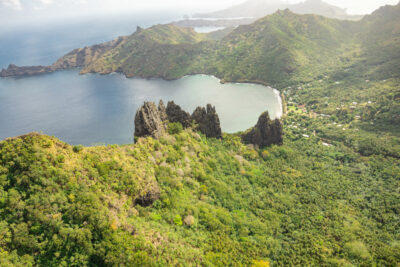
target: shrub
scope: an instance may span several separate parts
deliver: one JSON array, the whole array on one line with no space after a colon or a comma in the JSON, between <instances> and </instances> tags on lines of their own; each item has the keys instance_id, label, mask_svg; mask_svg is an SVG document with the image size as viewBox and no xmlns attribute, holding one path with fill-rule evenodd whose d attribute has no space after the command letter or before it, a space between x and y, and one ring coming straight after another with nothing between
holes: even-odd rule
<instances>
[{"instance_id":1,"label":"shrub","mask_svg":"<svg viewBox=\"0 0 400 267\"><path fill-rule=\"evenodd\" d=\"M195 223L195 219L194 216L190 215L189 215L185 217L184 220L184 224L187 226L191 226Z\"/></svg>"},{"instance_id":2,"label":"shrub","mask_svg":"<svg viewBox=\"0 0 400 267\"><path fill-rule=\"evenodd\" d=\"M177 122L175 123L169 123L168 126L168 133L171 134L178 134L182 132L183 131L183 127L181 123Z\"/></svg>"},{"instance_id":3,"label":"shrub","mask_svg":"<svg viewBox=\"0 0 400 267\"><path fill-rule=\"evenodd\" d=\"M270 158L270 153L266 150L265 149L262 153L262 156L264 160L266 160Z\"/></svg>"},{"instance_id":4,"label":"shrub","mask_svg":"<svg viewBox=\"0 0 400 267\"><path fill-rule=\"evenodd\" d=\"M258 260L254 260L252 266L253 267L269 267L270 265L269 261Z\"/></svg>"},{"instance_id":5,"label":"shrub","mask_svg":"<svg viewBox=\"0 0 400 267\"><path fill-rule=\"evenodd\" d=\"M249 160L253 160L257 159L259 155L257 151L253 149L249 150L246 150L243 154L244 157Z\"/></svg>"},{"instance_id":6,"label":"shrub","mask_svg":"<svg viewBox=\"0 0 400 267\"><path fill-rule=\"evenodd\" d=\"M160 150L161 146L161 145L157 140L154 144L154 148L156 151Z\"/></svg>"},{"instance_id":7,"label":"shrub","mask_svg":"<svg viewBox=\"0 0 400 267\"><path fill-rule=\"evenodd\" d=\"M351 257L359 259L370 259L371 256L367 248L363 242L359 241L354 241L352 242L346 243L344 247L345 250Z\"/></svg>"},{"instance_id":8,"label":"shrub","mask_svg":"<svg viewBox=\"0 0 400 267\"><path fill-rule=\"evenodd\" d=\"M78 145L73 147L73 152L78 153L83 150L83 146L82 145Z\"/></svg>"},{"instance_id":9,"label":"shrub","mask_svg":"<svg viewBox=\"0 0 400 267\"><path fill-rule=\"evenodd\" d=\"M162 220L162 216L160 214L154 213L151 215L151 219L155 221L161 221Z\"/></svg>"},{"instance_id":10,"label":"shrub","mask_svg":"<svg viewBox=\"0 0 400 267\"><path fill-rule=\"evenodd\" d=\"M180 215L176 215L173 220L174 224L178 226L182 226L183 224L182 219Z\"/></svg>"}]
</instances>

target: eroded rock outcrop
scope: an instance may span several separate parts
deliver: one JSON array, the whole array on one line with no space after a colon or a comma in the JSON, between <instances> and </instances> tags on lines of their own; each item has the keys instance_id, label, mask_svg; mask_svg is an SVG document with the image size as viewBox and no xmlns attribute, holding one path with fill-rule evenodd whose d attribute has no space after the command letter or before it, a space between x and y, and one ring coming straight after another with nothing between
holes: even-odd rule
<instances>
[{"instance_id":1,"label":"eroded rock outcrop","mask_svg":"<svg viewBox=\"0 0 400 267\"><path fill-rule=\"evenodd\" d=\"M136 112L135 121L135 132L134 137L140 137L151 136L155 138L159 138L165 131L165 127L164 122L161 117L162 117L158 107L152 102L145 102L143 106Z\"/></svg>"},{"instance_id":2,"label":"eroded rock outcrop","mask_svg":"<svg viewBox=\"0 0 400 267\"><path fill-rule=\"evenodd\" d=\"M197 126L197 130L203 133L208 137L214 138L218 138L218 139L222 138L222 132L221 130L219 117L214 107L209 104L208 104L206 108L202 107L198 107L193 113L191 117L192 120L196 122Z\"/></svg>"},{"instance_id":3,"label":"eroded rock outcrop","mask_svg":"<svg viewBox=\"0 0 400 267\"><path fill-rule=\"evenodd\" d=\"M268 112L264 112L259 118L257 124L252 128L247 131L241 136L244 143L256 145L260 147L264 147L272 145L272 144L281 145L283 144L283 125L279 119L271 120Z\"/></svg>"},{"instance_id":4,"label":"eroded rock outcrop","mask_svg":"<svg viewBox=\"0 0 400 267\"><path fill-rule=\"evenodd\" d=\"M208 104L206 108L202 107L196 108L192 115L185 111L178 105L172 101L167 103L167 108L161 100L158 106L158 108L154 102L145 102L143 106L137 111L135 118L135 137L144 137L151 136L155 138L158 138L166 132L166 128L167 122L180 122L184 128L190 127L193 123L197 124L197 130L203 133L208 137L213 138L222 138L222 134L219 117L214 107Z\"/></svg>"},{"instance_id":5,"label":"eroded rock outcrop","mask_svg":"<svg viewBox=\"0 0 400 267\"><path fill-rule=\"evenodd\" d=\"M160 117L162 121L166 121L168 120L167 111L166 113L166 108L163 101L161 99L159 102L158 110L160 114Z\"/></svg>"},{"instance_id":6,"label":"eroded rock outcrop","mask_svg":"<svg viewBox=\"0 0 400 267\"><path fill-rule=\"evenodd\" d=\"M189 113L185 111L178 105L173 102L175 101L169 101L167 105L166 112L168 119L169 122L177 122L181 123L184 128L188 128L191 124L191 117Z\"/></svg>"},{"instance_id":7,"label":"eroded rock outcrop","mask_svg":"<svg viewBox=\"0 0 400 267\"><path fill-rule=\"evenodd\" d=\"M154 184L149 187L149 191L139 197L135 200L135 204L137 204L143 207L146 207L152 205L155 201L159 199L161 195L159 187L157 183Z\"/></svg>"}]
</instances>

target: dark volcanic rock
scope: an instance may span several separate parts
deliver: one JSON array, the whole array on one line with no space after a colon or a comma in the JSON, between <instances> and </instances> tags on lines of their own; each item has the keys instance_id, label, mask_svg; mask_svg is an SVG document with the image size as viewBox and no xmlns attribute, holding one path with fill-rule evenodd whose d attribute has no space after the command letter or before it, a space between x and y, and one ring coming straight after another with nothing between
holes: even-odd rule
<instances>
[{"instance_id":1,"label":"dark volcanic rock","mask_svg":"<svg viewBox=\"0 0 400 267\"><path fill-rule=\"evenodd\" d=\"M136 199L135 202L135 204L137 204L143 207L146 207L152 205L155 201L159 199L161 194L160 195L160 190L158 186L157 184L157 186L153 186L150 190L150 191Z\"/></svg>"},{"instance_id":2,"label":"dark volcanic rock","mask_svg":"<svg viewBox=\"0 0 400 267\"><path fill-rule=\"evenodd\" d=\"M181 123L184 128L188 128L191 124L191 121L190 114L183 110L182 110L180 106L175 104L173 101L169 101L167 105L166 112L169 122L173 122L173 123L177 122Z\"/></svg>"},{"instance_id":3,"label":"dark volcanic rock","mask_svg":"<svg viewBox=\"0 0 400 267\"><path fill-rule=\"evenodd\" d=\"M165 132L165 128L164 123L160 115L159 109L157 107L154 102L145 102L143 106L136 112L135 121L135 132L134 137L143 137L150 136L158 138Z\"/></svg>"},{"instance_id":4,"label":"dark volcanic rock","mask_svg":"<svg viewBox=\"0 0 400 267\"><path fill-rule=\"evenodd\" d=\"M243 142L245 143L257 145L260 147L265 147L273 144L282 145L283 143L283 125L279 119L271 120L270 119L268 112L264 112L259 118L257 124L252 128L243 134L242 137Z\"/></svg>"},{"instance_id":5,"label":"dark volcanic rock","mask_svg":"<svg viewBox=\"0 0 400 267\"><path fill-rule=\"evenodd\" d=\"M208 137L213 138L222 138L222 132L221 130L219 117L214 107L209 104L208 103L207 108L201 107L196 108L192 115L192 120L196 122L197 125L198 123L197 129L203 133Z\"/></svg>"},{"instance_id":6,"label":"dark volcanic rock","mask_svg":"<svg viewBox=\"0 0 400 267\"><path fill-rule=\"evenodd\" d=\"M197 130L203 133L210 138L222 138L222 134L219 117L214 107L208 104L206 108L202 107L198 107L193 113L192 116L172 101L168 103L167 108L165 108L164 102L160 100L158 108L153 102L145 102L143 106L136 112L135 121L135 137L144 137L151 136L155 138L161 137L166 131L166 122L180 122L185 129L191 126L194 121L197 125L196 131Z\"/></svg>"},{"instance_id":7,"label":"dark volcanic rock","mask_svg":"<svg viewBox=\"0 0 400 267\"><path fill-rule=\"evenodd\" d=\"M51 67L45 66L35 66L19 67L13 64L10 64L7 69L3 69L0 73L0 77L6 77L27 76L46 73L48 73L54 71Z\"/></svg>"},{"instance_id":8,"label":"dark volcanic rock","mask_svg":"<svg viewBox=\"0 0 400 267\"><path fill-rule=\"evenodd\" d=\"M162 121L166 121L168 120L167 111L166 113L166 108L163 101L161 99L159 102L158 110L160 114L160 117Z\"/></svg>"}]
</instances>

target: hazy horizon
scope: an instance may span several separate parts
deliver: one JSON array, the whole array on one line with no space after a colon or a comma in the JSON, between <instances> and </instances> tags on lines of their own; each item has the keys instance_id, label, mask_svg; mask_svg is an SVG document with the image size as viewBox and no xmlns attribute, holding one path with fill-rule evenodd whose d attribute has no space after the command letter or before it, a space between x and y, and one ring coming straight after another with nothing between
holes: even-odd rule
<instances>
[{"instance_id":1,"label":"hazy horizon","mask_svg":"<svg viewBox=\"0 0 400 267\"><path fill-rule=\"evenodd\" d=\"M29 21L44 21L54 19L60 19L64 17L87 17L108 14L130 13L141 12L158 11L162 12L171 11L178 14L192 14L198 12L204 12L213 11L225 8L245 2L245 0L215 0L187 1L183 3L178 0L149 0L145 1L133 0L39 0L0 0L0 15L2 18L0 22L4 25L11 25L18 22L23 23ZM324 2L346 9L349 14L369 14L381 6L389 4L393 5L398 3L398 0L355 0L351 1L345 0L324 0ZM282 0L280 2L294 3L305 2L303 0ZM268 1L272 2L281 0L258 0L259 1Z\"/></svg>"}]
</instances>

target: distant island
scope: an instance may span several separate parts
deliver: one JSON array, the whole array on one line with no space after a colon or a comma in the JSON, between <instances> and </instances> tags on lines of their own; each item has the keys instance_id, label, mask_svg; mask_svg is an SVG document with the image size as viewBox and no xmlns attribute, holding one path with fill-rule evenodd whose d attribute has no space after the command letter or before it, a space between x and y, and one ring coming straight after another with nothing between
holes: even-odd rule
<instances>
[{"instance_id":1,"label":"distant island","mask_svg":"<svg viewBox=\"0 0 400 267\"><path fill-rule=\"evenodd\" d=\"M192 18L187 16L182 20L171 22L175 25L185 27L226 27L228 28L251 24L260 18L274 13L279 10L289 9L291 11L297 14L315 14L335 19L356 21L362 19L363 15L349 15L345 9L331 5L321 0L308 0L295 4L291 4L278 0L250 0L243 3L226 9L204 14L194 14Z\"/></svg>"}]
</instances>

